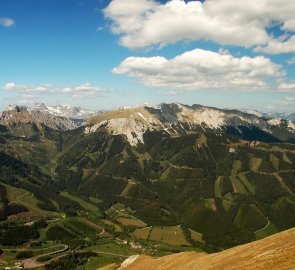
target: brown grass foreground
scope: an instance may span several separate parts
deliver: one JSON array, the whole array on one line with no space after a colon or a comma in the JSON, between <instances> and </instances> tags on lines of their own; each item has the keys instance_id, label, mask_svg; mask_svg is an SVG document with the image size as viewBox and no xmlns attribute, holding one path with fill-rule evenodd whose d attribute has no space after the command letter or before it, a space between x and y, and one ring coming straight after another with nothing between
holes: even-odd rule
<instances>
[{"instance_id":1,"label":"brown grass foreground","mask_svg":"<svg viewBox=\"0 0 295 270\"><path fill-rule=\"evenodd\" d=\"M255 242L240 246L214 254L210 254L190 252L181 253L160 258L157 259L146 256L140 256L133 262L125 267L119 269L130 270L145 270L147 269L160 270L226 270L295 270L295 228L277 234Z\"/></svg>"}]
</instances>

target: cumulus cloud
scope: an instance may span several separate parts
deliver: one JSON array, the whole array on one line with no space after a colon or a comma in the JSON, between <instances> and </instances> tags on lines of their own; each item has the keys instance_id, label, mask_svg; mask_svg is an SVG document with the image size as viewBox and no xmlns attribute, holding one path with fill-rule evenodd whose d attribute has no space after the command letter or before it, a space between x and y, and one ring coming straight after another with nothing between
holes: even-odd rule
<instances>
[{"instance_id":1,"label":"cumulus cloud","mask_svg":"<svg viewBox=\"0 0 295 270\"><path fill-rule=\"evenodd\" d=\"M11 27L15 25L15 21L14 20L10 18L0 17L0 26L9 27Z\"/></svg>"},{"instance_id":2,"label":"cumulus cloud","mask_svg":"<svg viewBox=\"0 0 295 270\"><path fill-rule=\"evenodd\" d=\"M157 45L162 46L184 40L192 41L202 39L211 40L220 44L241 46L248 47L265 45L273 39L267 32L267 28L271 27L275 23L280 26L283 31L295 32L295 4L293 0L234 0L207 0L203 2L195 0L187 2L180 0L170 0L165 3L161 3L155 0L112 0L108 6L104 11L105 17L112 21L112 32L120 36L120 44L131 49L139 49Z\"/></svg>"},{"instance_id":3,"label":"cumulus cloud","mask_svg":"<svg viewBox=\"0 0 295 270\"><path fill-rule=\"evenodd\" d=\"M295 91L295 83L288 83L284 82L280 84L279 87L280 90L289 91Z\"/></svg>"},{"instance_id":4,"label":"cumulus cloud","mask_svg":"<svg viewBox=\"0 0 295 270\"><path fill-rule=\"evenodd\" d=\"M262 52L270 54L274 54L291 53L295 53L295 34L288 39L283 41L281 41L278 39L273 39L268 42L265 46L259 46L256 48L255 49L256 52Z\"/></svg>"},{"instance_id":5,"label":"cumulus cloud","mask_svg":"<svg viewBox=\"0 0 295 270\"><path fill-rule=\"evenodd\" d=\"M20 92L29 94L42 93L50 91L51 87L52 86L47 84L40 86L35 86L21 85L11 82L10 83L6 83L4 87L4 90L12 91L14 90Z\"/></svg>"},{"instance_id":6,"label":"cumulus cloud","mask_svg":"<svg viewBox=\"0 0 295 270\"><path fill-rule=\"evenodd\" d=\"M179 92L170 90L171 91L160 91L159 94L163 96L174 96L178 94L179 94Z\"/></svg>"},{"instance_id":7,"label":"cumulus cloud","mask_svg":"<svg viewBox=\"0 0 295 270\"><path fill-rule=\"evenodd\" d=\"M263 57L257 57L251 58L246 56L239 58L233 56L223 51L216 52L198 49L186 52L171 59L167 59L163 57L128 57L118 66L113 69L113 74L125 74L138 80L146 86L155 87L163 87L177 89L232 89L243 90L270 89L273 80L281 80L285 74L279 65L273 63L270 59Z\"/></svg>"},{"instance_id":8,"label":"cumulus cloud","mask_svg":"<svg viewBox=\"0 0 295 270\"><path fill-rule=\"evenodd\" d=\"M66 94L70 95L74 98L88 98L105 92L108 91L104 89L99 87L93 86L89 83L86 83L75 86L69 87L62 87L49 84L45 84L40 86L33 86L21 85L11 82L10 83L6 83L3 88L8 91L16 91L22 94L25 96L40 94Z\"/></svg>"},{"instance_id":9,"label":"cumulus cloud","mask_svg":"<svg viewBox=\"0 0 295 270\"><path fill-rule=\"evenodd\" d=\"M106 90L102 88L93 86L89 83L85 83L83 84L71 87L62 88L61 91L63 93L67 94L71 94L73 98L78 98L76 99L82 98L89 97L106 92Z\"/></svg>"}]
</instances>

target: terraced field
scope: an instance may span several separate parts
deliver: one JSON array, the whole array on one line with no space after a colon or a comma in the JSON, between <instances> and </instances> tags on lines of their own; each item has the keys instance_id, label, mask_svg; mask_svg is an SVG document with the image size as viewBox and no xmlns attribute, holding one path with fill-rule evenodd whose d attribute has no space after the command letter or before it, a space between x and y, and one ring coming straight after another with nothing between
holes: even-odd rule
<instances>
[{"instance_id":1,"label":"terraced field","mask_svg":"<svg viewBox=\"0 0 295 270\"><path fill-rule=\"evenodd\" d=\"M147 227L140 229L135 230L133 234L134 237L138 239L150 240L167 244L179 246L185 245L188 246L190 245L186 240L183 233L182 229L178 226L164 226L162 227Z\"/></svg>"}]
</instances>

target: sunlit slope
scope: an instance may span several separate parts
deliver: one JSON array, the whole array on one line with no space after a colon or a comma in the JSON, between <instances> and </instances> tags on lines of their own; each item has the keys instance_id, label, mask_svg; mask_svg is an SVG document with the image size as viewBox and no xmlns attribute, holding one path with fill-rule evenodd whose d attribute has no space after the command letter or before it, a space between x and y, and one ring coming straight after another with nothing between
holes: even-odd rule
<instances>
[{"instance_id":1,"label":"sunlit slope","mask_svg":"<svg viewBox=\"0 0 295 270\"><path fill-rule=\"evenodd\" d=\"M229 270L233 270L237 269L242 270L271 270L290 270L295 269L295 229L291 229L252 243L240 246L221 252L213 254L208 254L191 252L181 253L157 259L145 256L141 256L125 267L119 268L126 270L144 270L148 269L159 270L200 270L219 270L224 269Z\"/></svg>"}]
</instances>

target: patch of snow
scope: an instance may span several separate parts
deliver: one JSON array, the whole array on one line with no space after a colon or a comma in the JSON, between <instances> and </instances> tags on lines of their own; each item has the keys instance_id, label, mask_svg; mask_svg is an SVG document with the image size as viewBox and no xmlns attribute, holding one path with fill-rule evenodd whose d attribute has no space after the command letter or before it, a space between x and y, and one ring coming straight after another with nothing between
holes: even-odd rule
<instances>
[{"instance_id":1,"label":"patch of snow","mask_svg":"<svg viewBox=\"0 0 295 270\"><path fill-rule=\"evenodd\" d=\"M280 126L281 124L281 119L279 118L275 118L268 120L267 123L272 126Z\"/></svg>"},{"instance_id":2,"label":"patch of snow","mask_svg":"<svg viewBox=\"0 0 295 270\"><path fill-rule=\"evenodd\" d=\"M295 123L291 121L288 121L288 128L292 130L294 133L295 131Z\"/></svg>"}]
</instances>

